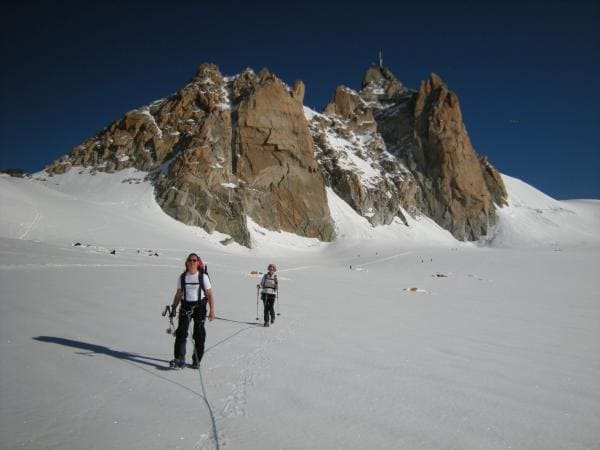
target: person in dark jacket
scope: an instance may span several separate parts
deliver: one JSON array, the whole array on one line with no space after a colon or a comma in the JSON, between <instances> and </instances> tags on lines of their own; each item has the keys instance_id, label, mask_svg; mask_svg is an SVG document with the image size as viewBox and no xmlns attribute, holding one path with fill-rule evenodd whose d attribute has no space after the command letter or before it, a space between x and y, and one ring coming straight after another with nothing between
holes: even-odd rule
<instances>
[{"instance_id":1,"label":"person in dark jacket","mask_svg":"<svg viewBox=\"0 0 600 450\"><path fill-rule=\"evenodd\" d=\"M275 316L274 303L275 303L278 290L278 281L277 276L275 273L277 270L275 264L268 264L268 272L264 274L260 283L257 287L261 289L261 296L264 306L264 326L267 327L275 322Z\"/></svg>"}]
</instances>

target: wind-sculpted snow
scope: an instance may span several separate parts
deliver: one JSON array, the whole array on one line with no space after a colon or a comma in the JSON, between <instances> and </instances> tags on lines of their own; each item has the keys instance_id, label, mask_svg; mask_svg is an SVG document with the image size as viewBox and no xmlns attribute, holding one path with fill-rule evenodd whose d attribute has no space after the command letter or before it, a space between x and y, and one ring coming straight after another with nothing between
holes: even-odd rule
<instances>
[{"instance_id":1,"label":"wind-sculpted snow","mask_svg":"<svg viewBox=\"0 0 600 450\"><path fill-rule=\"evenodd\" d=\"M507 248L461 243L427 218L375 228L329 189L327 195L339 239L332 243L269 231L250 221L254 249L217 243L223 239L172 220L159 209L143 173L92 174L73 171L66 175L28 179L0 178L0 447L35 449L305 449L309 448L532 449L588 449L597 447L600 416L600 316L598 264L598 201L557 202L519 181L505 177L510 203L491 244ZM216 299L216 320L207 324L206 351L200 371L168 371L174 341L160 312L171 302L186 254L197 251L208 266ZM256 277L271 262L277 263L280 283L276 322L269 328L260 327L261 307L257 302Z\"/></svg>"}]
</instances>

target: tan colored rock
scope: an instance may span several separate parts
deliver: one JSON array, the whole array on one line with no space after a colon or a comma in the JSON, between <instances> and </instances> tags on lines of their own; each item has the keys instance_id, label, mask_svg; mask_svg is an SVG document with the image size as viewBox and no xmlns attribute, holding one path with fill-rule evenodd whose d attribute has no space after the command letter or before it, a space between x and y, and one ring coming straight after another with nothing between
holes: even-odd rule
<instances>
[{"instance_id":1,"label":"tan colored rock","mask_svg":"<svg viewBox=\"0 0 600 450\"><path fill-rule=\"evenodd\" d=\"M416 174L429 207L431 217L461 240L473 240L487 233L487 224L493 222L495 216L492 198L484 178L478 158L472 146L463 122L459 103L455 94L451 92L437 75L433 74L423 82L415 98L414 115L414 127L415 137L419 145L414 148L411 154L416 164Z\"/></svg>"},{"instance_id":2,"label":"tan colored rock","mask_svg":"<svg viewBox=\"0 0 600 450\"><path fill-rule=\"evenodd\" d=\"M263 82L270 78L271 78L271 74L269 70L265 67L260 70L258 74L258 77L261 82Z\"/></svg>"},{"instance_id":3,"label":"tan colored rock","mask_svg":"<svg viewBox=\"0 0 600 450\"><path fill-rule=\"evenodd\" d=\"M324 112L328 114L335 114L344 119L350 119L355 113L357 109L362 103L362 101L358 94L343 86L338 86L335 92L332 100L325 108Z\"/></svg>"},{"instance_id":4,"label":"tan colored rock","mask_svg":"<svg viewBox=\"0 0 600 450\"><path fill-rule=\"evenodd\" d=\"M302 104L305 93L304 82L296 81L291 89L265 68L257 74L249 69L234 77L224 78L214 64L202 64L190 82L175 94L144 107L132 110L46 168L49 173L62 173L74 166L85 166L109 172L130 167L152 172L157 202L171 216L185 223L228 234L241 245L251 245L246 216L270 230L281 230L330 241L335 235L325 192L325 183L374 225L389 224L397 217L406 222L403 213L428 215L460 239L475 239L485 233L494 218L495 205L505 205L506 192L500 175L485 158L477 159L463 124L458 100L437 75L429 77L417 92L405 88L386 67L372 66L365 75L360 93L344 87L337 89L324 115L315 115L308 126Z\"/></svg>"},{"instance_id":5,"label":"tan colored rock","mask_svg":"<svg viewBox=\"0 0 600 450\"><path fill-rule=\"evenodd\" d=\"M407 90L385 67L371 66L363 78L362 89L358 94L347 88L339 87L324 112L332 117L333 124L318 124L321 119L315 117L311 126L319 152L321 165L326 171L328 181L338 195L373 224L389 223L394 215L403 219L402 209L412 215L426 214L460 239L476 239L487 233L487 226L495 221L495 198L502 198L501 179L493 168L480 164L464 126L458 99L434 73L424 82L418 92ZM347 167L349 162L339 162L337 153L350 151L347 145L345 150L330 148L326 136L334 133L349 142L360 136L352 151L356 157L370 161L373 167L379 169L382 175L380 179L364 179ZM494 194L492 186L497 186L498 195Z\"/></svg>"},{"instance_id":6,"label":"tan colored rock","mask_svg":"<svg viewBox=\"0 0 600 450\"><path fill-rule=\"evenodd\" d=\"M500 174L493 166L485 156L480 156L479 159L486 184L494 202L498 207L509 206L507 201L508 195L504 183Z\"/></svg>"},{"instance_id":7,"label":"tan colored rock","mask_svg":"<svg viewBox=\"0 0 600 450\"><path fill-rule=\"evenodd\" d=\"M292 97L302 104L304 99L305 93L305 85L303 81L301 80L296 80L292 89Z\"/></svg>"},{"instance_id":8,"label":"tan colored rock","mask_svg":"<svg viewBox=\"0 0 600 450\"><path fill-rule=\"evenodd\" d=\"M317 237L323 240L332 240L335 235L333 222L330 217L323 179L317 168L318 164L314 157L313 143L301 104L293 99L279 80L267 77L263 79L253 92L241 101L237 110L236 151L238 155L235 172L238 178L244 181L244 203L249 216L259 224L269 229L289 231L308 237Z\"/></svg>"}]
</instances>

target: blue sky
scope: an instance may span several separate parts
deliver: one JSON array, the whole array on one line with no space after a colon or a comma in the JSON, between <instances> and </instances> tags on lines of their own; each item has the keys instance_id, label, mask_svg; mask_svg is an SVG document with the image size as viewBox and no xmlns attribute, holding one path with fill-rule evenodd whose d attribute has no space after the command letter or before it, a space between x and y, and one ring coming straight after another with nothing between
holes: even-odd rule
<instances>
[{"instance_id":1,"label":"blue sky","mask_svg":"<svg viewBox=\"0 0 600 450\"><path fill-rule=\"evenodd\" d=\"M2 61L0 122L1 168L18 167L35 172L130 110L171 94L187 83L201 62L215 62L225 75L233 75L250 66L256 70L266 67L288 83L301 78L306 84L305 104L320 112L340 83L358 89L363 73L381 49L385 65L408 87L416 88L432 71L438 74L459 97L467 129L477 153L486 155L501 172L522 179L555 198L600 198L600 87L597 80L600 73L600 7L598 1L494 2L380 2L376 0L349 7L343 2L264 2L248 7L251 3L115 1L8 2L0 19Z\"/></svg>"}]
</instances>

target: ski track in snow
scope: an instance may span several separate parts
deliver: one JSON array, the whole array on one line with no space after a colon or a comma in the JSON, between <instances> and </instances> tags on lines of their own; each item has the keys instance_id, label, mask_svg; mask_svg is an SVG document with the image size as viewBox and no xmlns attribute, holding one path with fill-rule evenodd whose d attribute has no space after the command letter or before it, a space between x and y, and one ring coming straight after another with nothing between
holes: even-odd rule
<instances>
[{"instance_id":1,"label":"ski track in snow","mask_svg":"<svg viewBox=\"0 0 600 450\"><path fill-rule=\"evenodd\" d=\"M35 211L35 216L29 224L25 225L24 224L25 230L18 238L23 240L26 239L29 234L41 220L42 219L42 215L40 209L38 208L33 204L29 202L25 202Z\"/></svg>"},{"instance_id":2,"label":"ski track in snow","mask_svg":"<svg viewBox=\"0 0 600 450\"><path fill-rule=\"evenodd\" d=\"M382 263L383 262L388 261L404 256L411 254L413 253L411 252L403 252L401 253L395 254L390 256L373 260L368 262L356 264L356 266L360 268L361 267L376 264Z\"/></svg>"}]
</instances>

